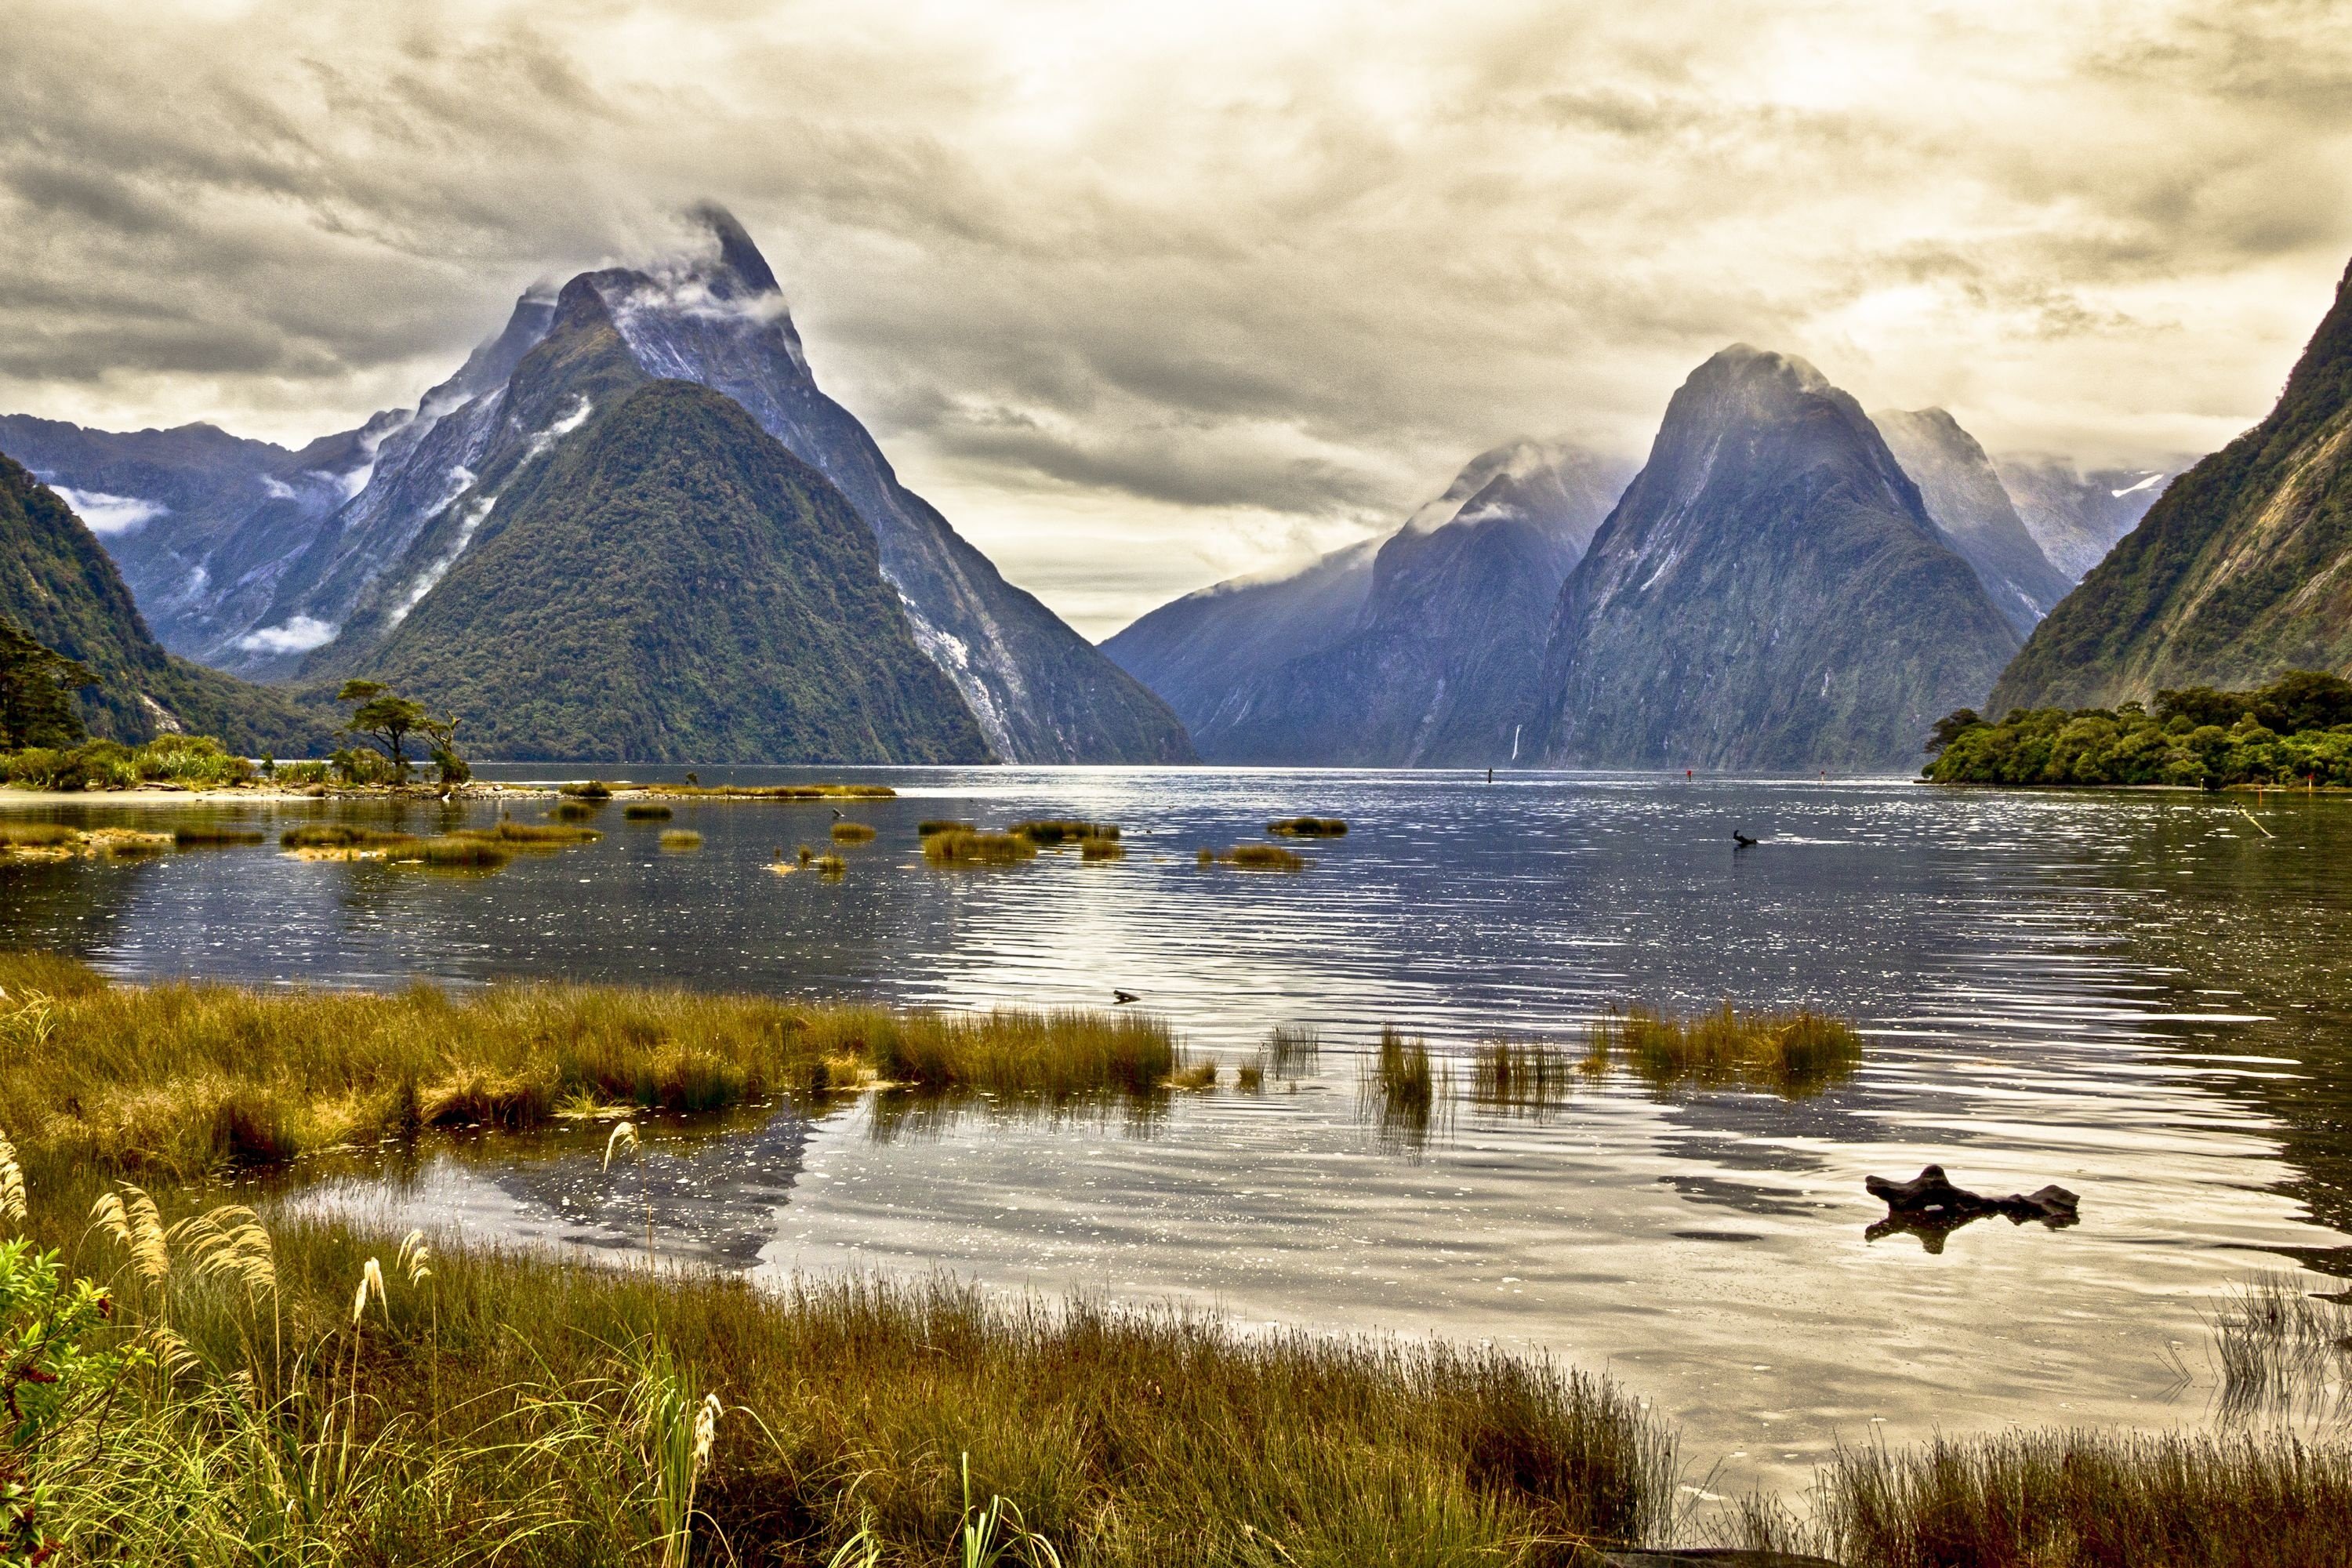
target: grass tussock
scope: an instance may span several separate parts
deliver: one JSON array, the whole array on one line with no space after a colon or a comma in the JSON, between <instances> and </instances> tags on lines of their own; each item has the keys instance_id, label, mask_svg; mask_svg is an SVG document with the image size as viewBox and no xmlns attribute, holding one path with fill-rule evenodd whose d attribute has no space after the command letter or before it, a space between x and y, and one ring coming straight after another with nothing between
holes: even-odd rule
<instances>
[{"instance_id":1,"label":"grass tussock","mask_svg":"<svg viewBox=\"0 0 2352 1568\"><path fill-rule=\"evenodd\" d=\"M411 851L396 851L389 858L413 861L428 867L453 869L498 869L510 863L515 851L501 843L477 837L450 835L424 839Z\"/></svg>"},{"instance_id":2,"label":"grass tussock","mask_svg":"<svg viewBox=\"0 0 2352 1568\"><path fill-rule=\"evenodd\" d=\"M993 1305L953 1282L799 1284L773 1292L711 1275L603 1270L305 1224L268 1228L226 1207L184 1220L184 1203L117 1194L127 1246L93 1235L79 1258L111 1280L121 1309L93 1332L100 1346L163 1346L172 1373L140 1372L42 1439L36 1463L62 1478L39 1523L73 1542L72 1561L356 1563L782 1563L1155 1564L1570 1563L1578 1542L1637 1540L1664 1526L1675 1475L1671 1439L1614 1384L1497 1351L1277 1332L1243 1335L1211 1316L1090 1305ZM81 1218L35 1193L40 1240L71 1246Z\"/></svg>"},{"instance_id":3,"label":"grass tussock","mask_svg":"<svg viewBox=\"0 0 2352 1568\"><path fill-rule=\"evenodd\" d=\"M1474 1103L1488 1109L1528 1115L1553 1110L1565 1101L1587 1075L1582 1063L1570 1052L1545 1042L1517 1042L1497 1037L1480 1045L1473 1054L1470 1066L1470 1097Z\"/></svg>"},{"instance_id":4,"label":"grass tussock","mask_svg":"<svg viewBox=\"0 0 2352 1568\"><path fill-rule=\"evenodd\" d=\"M564 784L558 786L559 795L583 802L603 803L611 800L614 791L613 785L604 781L589 780Z\"/></svg>"},{"instance_id":5,"label":"grass tussock","mask_svg":"<svg viewBox=\"0 0 2352 1568\"><path fill-rule=\"evenodd\" d=\"M266 842L266 835L260 828L241 825L203 825L179 827L173 832L174 846L181 848L247 846L257 846Z\"/></svg>"},{"instance_id":6,"label":"grass tussock","mask_svg":"<svg viewBox=\"0 0 2352 1568\"><path fill-rule=\"evenodd\" d=\"M827 853L814 856L804 863L822 877L830 879L838 879L845 876L847 868L847 862L837 854Z\"/></svg>"},{"instance_id":7,"label":"grass tussock","mask_svg":"<svg viewBox=\"0 0 2352 1568\"><path fill-rule=\"evenodd\" d=\"M1808 1009L1787 1012L1738 1012L1727 1002L1713 1012L1685 1017L1637 1005L1596 1021L1589 1034L1586 1070L1595 1073L1619 1064L1659 1091L1682 1088L1752 1089L1795 1098L1819 1093L1851 1078L1864 1056L1863 1038L1850 1022Z\"/></svg>"},{"instance_id":8,"label":"grass tussock","mask_svg":"<svg viewBox=\"0 0 2352 1568\"><path fill-rule=\"evenodd\" d=\"M859 844L870 842L877 837L877 830L869 825L845 819L833 823L830 836L836 843Z\"/></svg>"},{"instance_id":9,"label":"grass tussock","mask_svg":"<svg viewBox=\"0 0 2352 1568\"><path fill-rule=\"evenodd\" d=\"M897 799L897 792L889 786L871 784L835 784L753 786L663 784L647 787L650 795L696 799L732 799L793 802L845 799Z\"/></svg>"},{"instance_id":10,"label":"grass tussock","mask_svg":"<svg viewBox=\"0 0 2352 1568\"><path fill-rule=\"evenodd\" d=\"M492 827L459 829L454 831L451 837L483 838L504 844L519 850L556 847L595 841L604 837L600 831L568 824L524 824L503 819Z\"/></svg>"},{"instance_id":11,"label":"grass tussock","mask_svg":"<svg viewBox=\"0 0 2352 1568\"><path fill-rule=\"evenodd\" d=\"M1062 819L1032 819L1013 825L1008 831L1030 839L1040 846L1050 847L1079 843L1087 839L1118 840L1122 833L1119 826L1113 823Z\"/></svg>"},{"instance_id":12,"label":"grass tussock","mask_svg":"<svg viewBox=\"0 0 2352 1568\"><path fill-rule=\"evenodd\" d=\"M1034 858L1038 853L1036 842L1021 834L971 831L957 828L928 835L922 842L926 861L940 866L1003 866Z\"/></svg>"},{"instance_id":13,"label":"grass tussock","mask_svg":"<svg viewBox=\"0 0 2352 1568\"><path fill-rule=\"evenodd\" d=\"M79 843L83 837L78 830L61 824L28 821L0 822L0 849L48 849L68 847Z\"/></svg>"},{"instance_id":14,"label":"grass tussock","mask_svg":"<svg viewBox=\"0 0 2352 1568\"><path fill-rule=\"evenodd\" d=\"M1344 819L1300 816L1266 824L1265 831L1270 834L1286 837L1334 837L1346 836L1349 826Z\"/></svg>"},{"instance_id":15,"label":"grass tussock","mask_svg":"<svg viewBox=\"0 0 2352 1568\"><path fill-rule=\"evenodd\" d=\"M673 808L666 805L650 802L634 802L623 806L624 820L637 821L667 821L672 819L674 813Z\"/></svg>"},{"instance_id":16,"label":"grass tussock","mask_svg":"<svg viewBox=\"0 0 2352 1568\"><path fill-rule=\"evenodd\" d=\"M313 824L290 828L280 836L281 847L296 850L389 851L413 849L422 842L416 836L400 832L335 824Z\"/></svg>"},{"instance_id":17,"label":"grass tussock","mask_svg":"<svg viewBox=\"0 0 2352 1568\"><path fill-rule=\"evenodd\" d=\"M682 829L670 829L663 832L659 838L659 847L666 852L687 852L699 849L704 838L698 831Z\"/></svg>"},{"instance_id":18,"label":"grass tussock","mask_svg":"<svg viewBox=\"0 0 2352 1568\"><path fill-rule=\"evenodd\" d=\"M1291 872L1303 870L1309 863L1307 858L1282 846L1264 844L1244 844L1219 852L1204 847L1197 851L1196 863L1202 868L1222 864L1244 869L1274 870Z\"/></svg>"},{"instance_id":19,"label":"grass tussock","mask_svg":"<svg viewBox=\"0 0 2352 1568\"><path fill-rule=\"evenodd\" d=\"M1076 843L1083 861L1098 862L1123 859L1126 853L1123 844L1116 837L1089 837L1079 839Z\"/></svg>"},{"instance_id":20,"label":"grass tussock","mask_svg":"<svg viewBox=\"0 0 2352 1568\"><path fill-rule=\"evenodd\" d=\"M919 837L927 839L937 835L951 832L976 832L975 825L968 821L954 819L926 819L918 824Z\"/></svg>"},{"instance_id":21,"label":"grass tussock","mask_svg":"<svg viewBox=\"0 0 2352 1568\"><path fill-rule=\"evenodd\" d=\"M1799 1521L1774 1507L1750 1505L1739 1532L1753 1545L1819 1552L1853 1568L2287 1568L2343 1563L2352 1534L2352 1447L2306 1444L2287 1434L2126 1436L2087 1431L2031 1431L1895 1450L1864 1448L1843 1451L1821 1477L1811 1521Z\"/></svg>"},{"instance_id":22,"label":"grass tussock","mask_svg":"<svg viewBox=\"0 0 2352 1568\"><path fill-rule=\"evenodd\" d=\"M552 807L549 814L551 821L561 823L580 823L594 819L603 802L581 800L562 800Z\"/></svg>"},{"instance_id":23,"label":"grass tussock","mask_svg":"<svg viewBox=\"0 0 2352 1568\"><path fill-rule=\"evenodd\" d=\"M144 1177L193 1178L220 1169L270 1165L344 1144L367 1144L427 1127L524 1130L549 1124L559 1107L580 1101L686 1112L714 1111L836 1080L844 1067L923 1087L1061 1097L1154 1089L1178 1066L1173 1034L1146 1016L1087 1012L940 1014L659 990L572 985L501 985L457 997L424 986L393 994L258 991L215 984L109 984L82 966L43 955L0 954L0 1121L28 1163Z\"/></svg>"}]
</instances>

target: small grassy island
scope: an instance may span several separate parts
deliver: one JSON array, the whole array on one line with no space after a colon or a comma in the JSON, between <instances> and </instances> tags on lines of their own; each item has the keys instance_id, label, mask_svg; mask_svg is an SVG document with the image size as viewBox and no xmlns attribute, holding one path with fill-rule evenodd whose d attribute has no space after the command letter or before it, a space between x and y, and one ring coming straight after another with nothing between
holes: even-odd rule
<instances>
[{"instance_id":1,"label":"small grassy island","mask_svg":"<svg viewBox=\"0 0 2352 1568\"><path fill-rule=\"evenodd\" d=\"M2251 784L2352 787L2352 682L2324 672L2295 671L2262 689L2230 692L2204 687L2158 692L2154 712L2134 701L2111 710L2017 710L1996 724L1964 708L1937 722L1924 778L1935 783L2031 785L2222 787Z\"/></svg>"}]
</instances>

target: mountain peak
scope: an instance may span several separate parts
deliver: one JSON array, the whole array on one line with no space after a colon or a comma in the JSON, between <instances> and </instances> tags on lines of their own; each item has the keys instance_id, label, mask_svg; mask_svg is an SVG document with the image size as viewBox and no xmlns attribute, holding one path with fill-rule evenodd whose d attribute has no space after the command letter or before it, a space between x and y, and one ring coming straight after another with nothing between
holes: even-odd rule
<instances>
[{"instance_id":1,"label":"mountain peak","mask_svg":"<svg viewBox=\"0 0 2352 1568\"><path fill-rule=\"evenodd\" d=\"M755 294L781 294L781 286L769 265L744 226L727 209L714 202L704 201L688 209L688 219L704 232L716 246L718 263Z\"/></svg>"},{"instance_id":2,"label":"mountain peak","mask_svg":"<svg viewBox=\"0 0 2352 1568\"><path fill-rule=\"evenodd\" d=\"M1759 348L1744 342L1734 342L1709 358L1689 378L1693 384L1723 383L1754 387L1779 384L1787 390L1815 395L1833 392L1836 388L1820 370L1802 357Z\"/></svg>"}]
</instances>

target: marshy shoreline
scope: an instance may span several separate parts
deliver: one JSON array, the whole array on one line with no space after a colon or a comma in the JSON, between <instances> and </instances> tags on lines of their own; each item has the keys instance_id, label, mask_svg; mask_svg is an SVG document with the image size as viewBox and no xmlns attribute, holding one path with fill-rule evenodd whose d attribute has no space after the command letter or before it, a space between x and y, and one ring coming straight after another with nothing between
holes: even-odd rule
<instances>
[{"instance_id":1,"label":"marshy shoreline","mask_svg":"<svg viewBox=\"0 0 2352 1568\"><path fill-rule=\"evenodd\" d=\"M121 1302L110 1343L171 1347L173 1372L132 1380L111 1433L86 1433L89 1483L54 1513L91 1558L143 1559L189 1538L257 1545L257 1521L282 1520L315 1562L604 1562L649 1552L677 1531L678 1561L936 1563L998 1497L1013 1563L1589 1563L1608 1546L1715 1541L1825 1552L1853 1566L2318 1563L2352 1525L2352 1450L2249 1431L2150 1436L2037 1429L1901 1448L1840 1451L1808 1498L1737 1500L1700 1519L1673 1431L1617 1382L1494 1350L1286 1331L1244 1336L1217 1318L1147 1306L992 1299L950 1279L801 1279L778 1290L692 1267L625 1268L391 1234L353 1216L255 1219L232 1207L253 1176L448 1135L494 1138L562 1121L694 1115L887 1081L1049 1104L1163 1095L1194 1068L1171 1032L1142 1014L943 1015L670 990L540 984L471 993L269 993L194 982L123 986L62 958L0 957L0 1106L31 1194L24 1234ZM1643 1055L1678 1051L1699 1076L1807 1093L1825 1045L1833 1068L1853 1052L1829 1020L1625 1014L1600 1029L1585 1059L1502 1053L1474 1064L1474 1094L1539 1104L1550 1076L1621 1058L1662 1090L1689 1075ZM257 1434L343 1472L289 1514L286 1474L239 1458ZM719 1411L709 1459L681 1484L656 1457L709 1394ZM129 1245L79 1218L112 1195ZM1399 1084L1413 1079L1412 1042L1397 1040ZM220 1263L234 1234L241 1274Z\"/></svg>"}]
</instances>

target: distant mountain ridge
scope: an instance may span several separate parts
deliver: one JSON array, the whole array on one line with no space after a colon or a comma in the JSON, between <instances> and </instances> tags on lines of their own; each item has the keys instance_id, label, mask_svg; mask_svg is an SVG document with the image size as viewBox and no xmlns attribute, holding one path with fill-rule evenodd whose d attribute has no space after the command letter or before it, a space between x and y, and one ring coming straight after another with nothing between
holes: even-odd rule
<instances>
[{"instance_id":1,"label":"distant mountain ridge","mask_svg":"<svg viewBox=\"0 0 2352 1568\"><path fill-rule=\"evenodd\" d=\"M153 639L113 561L61 498L15 459L0 454L0 615L21 626L42 646L89 667L100 682L79 694L81 711L93 735L134 743L173 730L215 735L236 750L319 753L332 744L330 726L278 691L253 686L170 655Z\"/></svg>"},{"instance_id":2,"label":"distant mountain ridge","mask_svg":"<svg viewBox=\"0 0 2352 1568\"><path fill-rule=\"evenodd\" d=\"M1553 596L1622 484L1623 468L1570 445L1520 441L1483 454L1388 538L1330 553L1285 580L1223 584L1160 607L1105 643L1105 651L1172 701L1207 759L1228 763L1375 766L1486 766L1510 763L1528 689L1540 664Z\"/></svg>"},{"instance_id":3,"label":"distant mountain ridge","mask_svg":"<svg viewBox=\"0 0 2352 1568\"><path fill-rule=\"evenodd\" d=\"M1975 568L1993 604L2021 638L2073 588L2073 579L2052 564L2021 521L1998 472L1979 444L1944 409L1931 408L1916 411L1882 410L1870 417L1908 477L1917 485L1930 518L1955 550Z\"/></svg>"},{"instance_id":4,"label":"distant mountain ridge","mask_svg":"<svg viewBox=\"0 0 2352 1568\"><path fill-rule=\"evenodd\" d=\"M2011 452L1994 458L1995 468L2021 519L2051 563L2076 584L2139 521L2191 459L2171 458L2155 468L2084 469L2070 458L2045 454Z\"/></svg>"},{"instance_id":5,"label":"distant mountain ridge","mask_svg":"<svg viewBox=\"0 0 2352 1568\"><path fill-rule=\"evenodd\" d=\"M1933 721L1985 691L2019 641L1978 576L1930 518L1918 489L1856 403L1802 360L1736 344L1703 363L1673 395L1648 459L1561 588L1530 728L1538 760L1550 764L1764 770L1909 769Z\"/></svg>"},{"instance_id":6,"label":"distant mountain ridge","mask_svg":"<svg viewBox=\"0 0 2352 1568\"><path fill-rule=\"evenodd\" d=\"M2273 411L2252 429L2173 480L2138 524L2036 630L1990 695L1991 712L2014 707L2105 707L2195 684L2252 689L2293 668L2352 672L2352 267L2347 268L2332 303L2291 374Z\"/></svg>"}]
</instances>

